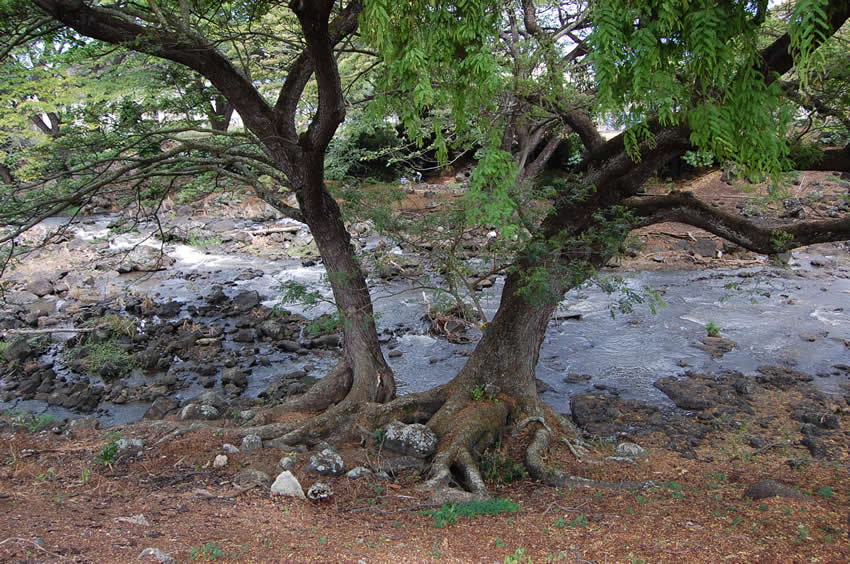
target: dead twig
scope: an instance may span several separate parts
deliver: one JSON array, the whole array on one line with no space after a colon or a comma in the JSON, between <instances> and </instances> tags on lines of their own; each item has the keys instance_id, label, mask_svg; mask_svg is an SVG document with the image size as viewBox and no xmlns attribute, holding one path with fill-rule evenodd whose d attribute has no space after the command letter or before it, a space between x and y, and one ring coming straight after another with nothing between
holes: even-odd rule
<instances>
[{"instance_id":1,"label":"dead twig","mask_svg":"<svg viewBox=\"0 0 850 564\"><path fill-rule=\"evenodd\" d=\"M742 458L744 455L748 456L752 456L760 454L764 452L773 448L784 446L790 446L794 443L788 442L775 442L762 447L748 453L737 454L729 459L730 461Z\"/></svg>"},{"instance_id":2,"label":"dead twig","mask_svg":"<svg viewBox=\"0 0 850 564\"><path fill-rule=\"evenodd\" d=\"M48 550L42 546L37 542L33 540L19 537L10 537L0 542L0 546L10 542L23 543L30 545L43 552L51 556L58 558L62 560L69 560L68 558L60 554Z\"/></svg>"}]
</instances>

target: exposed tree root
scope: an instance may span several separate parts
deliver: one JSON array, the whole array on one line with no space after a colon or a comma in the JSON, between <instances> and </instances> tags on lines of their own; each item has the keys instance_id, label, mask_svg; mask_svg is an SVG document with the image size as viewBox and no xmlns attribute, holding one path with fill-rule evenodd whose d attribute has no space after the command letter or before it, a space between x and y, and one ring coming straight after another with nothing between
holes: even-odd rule
<instances>
[{"instance_id":1,"label":"exposed tree root","mask_svg":"<svg viewBox=\"0 0 850 564\"><path fill-rule=\"evenodd\" d=\"M343 401L351 390L353 382L353 373L348 363L343 360L327 375L314 384L308 391L301 395L290 399L272 409L272 415L280 415L284 413L310 411L322 411Z\"/></svg>"},{"instance_id":2,"label":"exposed tree root","mask_svg":"<svg viewBox=\"0 0 850 564\"><path fill-rule=\"evenodd\" d=\"M543 455L549 447L554 435L544 427L536 431L526 454L526 465L530 476L550 486L557 487L580 487L615 490L629 490L644 489L656 485L651 481L639 482L629 481L613 482L587 479L548 468L544 461Z\"/></svg>"},{"instance_id":3,"label":"exposed tree root","mask_svg":"<svg viewBox=\"0 0 850 564\"><path fill-rule=\"evenodd\" d=\"M498 439L506 424L509 413L509 405L501 401L470 402L458 413L454 429L441 437L438 451L433 461L429 479L421 486L425 489L436 489L457 483L467 490L481 497L488 495L486 486L479 470L477 460L481 453Z\"/></svg>"}]
</instances>

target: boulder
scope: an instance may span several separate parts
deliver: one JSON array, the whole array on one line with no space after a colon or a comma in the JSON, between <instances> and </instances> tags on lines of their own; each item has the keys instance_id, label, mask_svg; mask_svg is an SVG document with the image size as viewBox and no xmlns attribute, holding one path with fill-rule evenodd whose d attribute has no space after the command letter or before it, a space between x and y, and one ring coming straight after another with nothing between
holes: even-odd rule
<instances>
[{"instance_id":1,"label":"boulder","mask_svg":"<svg viewBox=\"0 0 850 564\"><path fill-rule=\"evenodd\" d=\"M371 470L362 466L358 466L350 470L346 473L346 477L350 479L356 479L367 476L372 474Z\"/></svg>"},{"instance_id":2,"label":"boulder","mask_svg":"<svg viewBox=\"0 0 850 564\"><path fill-rule=\"evenodd\" d=\"M52 282L47 278L42 276L36 276L27 283L25 287L26 291L30 292L41 298L46 295L52 294L54 290Z\"/></svg>"},{"instance_id":3,"label":"boulder","mask_svg":"<svg viewBox=\"0 0 850 564\"><path fill-rule=\"evenodd\" d=\"M179 407L177 402L174 399L166 397L158 397L146 411L143 418L150 419L161 419L171 412L175 410Z\"/></svg>"},{"instance_id":4,"label":"boulder","mask_svg":"<svg viewBox=\"0 0 850 564\"><path fill-rule=\"evenodd\" d=\"M196 420L200 419L205 420L213 420L220 417L220 411L215 407L211 405L192 403L187 405L182 409L178 418L181 420Z\"/></svg>"},{"instance_id":5,"label":"boulder","mask_svg":"<svg viewBox=\"0 0 850 564\"><path fill-rule=\"evenodd\" d=\"M175 562L174 558L170 554L165 552L158 548L148 547L143 550L137 557L137 560L150 563L167 564L171 564Z\"/></svg>"},{"instance_id":6,"label":"boulder","mask_svg":"<svg viewBox=\"0 0 850 564\"><path fill-rule=\"evenodd\" d=\"M307 494L307 498L316 501L327 499L333 495L333 491L329 484L321 482L316 482L308 488Z\"/></svg>"},{"instance_id":7,"label":"boulder","mask_svg":"<svg viewBox=\"0 0 850 564\"><path fill-rule=\"evenodd\" d=\"M307 499L300 484L293 474L288 471L282 471L277 477L271 486L270 491L272 495L290 496L302 499Z\"/></svg>"},{"instance_id":8,"label":"boulder","mask_svg":"<svg viewBox=\"0 0 850 564\"><path fill-rule=\"evenodd\" d=\"M341 457L336 453L329 449L324 449L321 453L311 456L309 465L307 469L310 472L322 475L338 476L345 473L344 463Z\"/></svg>"},{"instance_id":9,"label":"boulder","mask_svg":"<svg viewBox=\"0 0 850 564\"><path fill-rule=\"evenodd\" d=\"M265 487L269 487L272 482L271 478L264 472L249 468L241 471L234 476L233 481L236 484L243 487L248 486L257 485Z\"/></svg>"},{"instance_id":10,"label":"boulder","mask_svg":"<svg viewBox=\"0 0 850 564\"><path fill-rule=\"evenodd\" d=\"M388 450L402 454L423 458L430 456L436 451L438 439L435 433L429 428L422 424L405 424L399 421L393 421L386 427L383 438L383 446Z\"/></svg>"},{"instance_id":11,"label":"boulder","mask_svg":"<svg viewBox=\"0 0 850 564\"><path fill-rule=\"evenodd\" d=\"M788 486L772 480L762 480L753 484L746 489L744 493L744 497L756 500L777 497L781 497L800 500L805 500L807 497L800 492Z\"/></svg>"},{"instance_id":12,"label":"boulder","mask_svg":"<svg viewBox=\"0 0 850 564\"><path fill-rule=\"evenodd\" d=\"M245 312L250 310L259 305L260 301L260 297L257 291L243 291L231 300L231 307L236 312Z\"/></svg>"},{"instance_id":13,"label":"boulder","mask_svg":"<svg viewBox=\"0 0 850 564\"><path fill-rule=\"evenodd\" d=\"M284 470L292 470L298 462L298 459L294 456L284 456L278 461L278 465Z\"/></svg>"},{"instance_id":14,"label":"boulder","mask_svg":"<svg viewBox=\"0 0 850 564\"><path fill-rule=\"evenodd\" d=\"M246 435L243 439L241 445L242 450L248 451L251 450L257 450L262 449L263 446L261 436L254 434Z\"/></svg>"},{"instance_id":15,"label":"boulder","mask_svg":"<svg viewBox=\"0 0 850 564\"><path fill-rule=\"evenodd\" d=\"M640 458L644 458L648 456L647 452L644 448L637 444L629 442L623 442L616 446L613 456L617 457L633 459Z\"/></svg>"}]
</instances>

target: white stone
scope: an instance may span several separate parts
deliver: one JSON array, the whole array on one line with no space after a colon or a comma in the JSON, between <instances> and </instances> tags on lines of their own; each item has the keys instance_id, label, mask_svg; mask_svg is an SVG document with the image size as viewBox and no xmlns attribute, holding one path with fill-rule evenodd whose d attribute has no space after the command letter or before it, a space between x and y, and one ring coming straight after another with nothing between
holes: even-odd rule
<instances>
[{"instance_id":1,"label":"white stone","mask_svg":"<svg viewBox=\"0 0 850 564\"><path fill-rule=\"evenodd\" d=\"M227 455L221 454L216 456L213 462L213 468L221 468L225 467L228 463L228 459Z\"/></svg>"},{"instance_id":2,"label":"white stone","mask_svg":"<svg viewBox=\"0 0 850 564\"><path fill-rule=\"evenodd\" d=\"M302 488L296 477L290 471L283 471L276 478L270 489L272 495L292 496L301 499L307 499Z\"/></svg>"}]
</instances>

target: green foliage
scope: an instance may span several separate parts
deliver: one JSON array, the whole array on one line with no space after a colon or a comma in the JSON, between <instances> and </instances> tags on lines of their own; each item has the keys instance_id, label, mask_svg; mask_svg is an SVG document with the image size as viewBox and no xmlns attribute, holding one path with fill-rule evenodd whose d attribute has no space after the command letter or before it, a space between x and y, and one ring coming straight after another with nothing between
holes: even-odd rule
<instances>
[{"instance_id":1,"label":"green foliage","mask_svg":"<svg viewBox=\"0 0 850 564\"><path fill-rule=\"evenodd\" d=\"M681 157L684 162L695 168L704 168L712 166L715 162L714 155L709 152L703 151L686 151Z\"/></svg>"},{"instance_id":2,"label":"green foliage","mask_svg":"<svg viewBox=\"0 0 850 564\"><path fill-rule=\"evenodd\" d=\"M771 232L770 242L776 251L780 252L786 249L788 245L792 242L794 238L793 234L777 229L776 229Z\"/></svg>"},{"instance_id":3,"label":"green foliage","mask_svg":"<svg viewBox=\"0 0 850 564\"><path fill-rule=\"evenodd\" d=\"M834 495L834 491L832 487L828 486L825 486L818 490L817 494L824 498L828 500L829 499Z\"/></svg>"},{"instance_id":4,"label":"green foliage","mask_svg":"<svg viewBox=\"0 0 850 564\"><path fill-rule=\"evenodd\" d=\"M475 501L459 504L445 504L438 509L432 510L425 510L422 514L433 516L435 527L442 528L455 523L458 517L473 517L479 515L496 515L507 512L515 512L519 509L519 505L503 498L492 498L485 501Z\"/></svg>"},{"instance_id":5,"label":"green foliage","mask_svg":"<svg viewBox=\"0 0 850 564\"><path fill-rule=\"evenodd\" d=\"M105 379L117 379L129 374L136 366L135 356L121 343L114 339L101 342L85 344L74 349L72 354L86 369L90 376L99 376Z\"/></svg>"},{"instance_id":6,"label":"green foliage","mask_svg":"<svg viewBox=\"0 0 850 564\"><path fill-rule=\"evenodd\" d=\"M516 549L514 553L505 557L504 564L532 564L533 562L531 556L527 553L525 548L520 547Z\"/></svg>"},{"instance_id":7,"label":"green foliage","mask_svg":"<svg viewBox=\"0 0 850 564\"><path fill-rule=\"evenodd\" d=\"M226 555L219 545L215 541L211 541L199 547L192 547L190 550L190 560L216 560Z\"/></svg>"},{"instance_id":8,"label":"green foliage","mask_svg":"<svg viewBox=\"0 0 850 564\"><path fill-rule=\"evenodd\" d=\"M715 337L719 336L720 332L720 328L714 321L709 321L705 327L707 335L711 337Z\"/></svg>"},{"instance_id":9,"label":"green foliage","mask_svg":"<svg viewBox=\"0 0 850 564\"><path fill-rule=\"evenodd\" d=\"M121 437L115 433L110 433L109 440L102 448L100 454L95 457L95 462L103 466L107 466L111 467L115 460L118 450L118 441Z\"/></svg>"},{"instance_id":10,"label":"green foliage","mask_svg":"<svg viewBox=\"0 0 850 564\"><path fill-rule=\"evenodd\" d=\"M33 416L32 420L27 425L28 432L34 433L42 430L56 423L56 417L51 414L40 414L37 416Z\"/></svg>"},{"instance_id":11,"label":"green foliage","mask_svg":"<svg viewBox=\"0 0 850 564\"><path fill-rule=\"evenodd\" d=\"M643 141L652 146L652 136L647 124L655 118L662 127L686 123L691 129L691 141L702 151L711 153L719 160L743 163L751 170L776 175L787 165L788 150L784 135L792 116L777 82L759 72L761 42L759 36L767 5L763 3L741 2L726 3L653 1L637 3L627 0L606 0L593 4L594 28L590 35L591 55L598 87L596 98L599 110L627 129L626 142L634 159L638 143ZM802 90L807 87L807 78L821 63L818 49L827 35L827 0L807 0L797 3L788 27Z\"/></svg>"},{"instance_id":12,"label":"green foliage","mask_svg":"<svg viewBox=\"0 0 850 564\"><path fill-rule=\"evenodd\" d=\"M10 345L10 343L5 340L0 340L0 361L5 362L6 362L6 360L4 356L4 352L7 350Z\"/></svg>"},{"instance_id":13,"label":"green foliage","mask_svg":"<svg viewBox=\"0 0 850 564\"><path fill-rule=\"evenodd\" d=\"M523 464L514 460L509 454L498 450L489 450L482 454L479 465L482 477L487 483L494 484L506 484L527 478L528 474Z\"/></svg>"}]
</instances>

